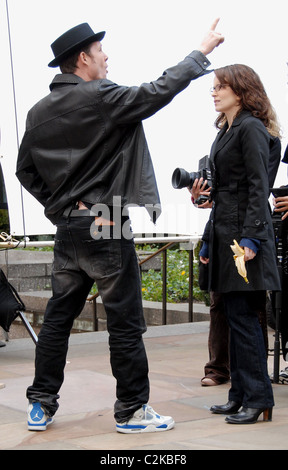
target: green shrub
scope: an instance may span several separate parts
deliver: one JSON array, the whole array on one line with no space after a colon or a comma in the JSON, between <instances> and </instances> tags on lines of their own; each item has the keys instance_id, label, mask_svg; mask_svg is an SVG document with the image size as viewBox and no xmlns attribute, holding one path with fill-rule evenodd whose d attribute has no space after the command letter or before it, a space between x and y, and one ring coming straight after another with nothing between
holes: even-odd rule
<instances>
[{"instance_id":1,"label":"green shrub","mask_svg":"<svg viewBox=\"0 0 288 470\"><path fill-rule=\"evenodd\" d=\"M175 249L167 250L167 302L175 303L188 302L189 296L189 252L185 250ZM144 300L155 301L162 301L162 272L151 269L146 272L142 272L142 296ZM194 260L193 267L193 297L194 301L203 302L207 305L209 305L209 296L207 293L200 290L198 282L198 262ZM194 256L198 256L196 252Z\"/></svg>"}]
</instances>

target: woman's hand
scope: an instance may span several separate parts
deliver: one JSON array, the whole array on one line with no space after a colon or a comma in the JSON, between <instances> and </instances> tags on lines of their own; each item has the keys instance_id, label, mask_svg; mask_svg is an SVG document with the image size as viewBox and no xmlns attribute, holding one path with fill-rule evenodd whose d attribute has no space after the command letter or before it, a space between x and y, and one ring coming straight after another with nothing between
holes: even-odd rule
<instances>
[{"instance_id":1,"label":"woman's hand","mask_svg":"<svg viewBox=\"0 0 288 470\"><path fill-rule=\"evenodd\" d=\"M199 178L201 179L196 178L191 189L188 188L194 199L194 200L198 199L199 196L205 193L205 195L209 195L210 193L210 189L212 188L206 188L205 192L204 190L208 183L206 179L204 182L203 177Z\"/></svg>"},{"instance_id":2,"label":"woman's hand","mask_svg":"<svg viewBox=\"0 0 288 470\"><path fill-rule=\"evenodd\" d=\"M209 262L209 258L207 258L200 256L200 260L202 264L208 264Z\"/></svg>"},{"instance_id":3,"label":"woman's hand","mask_svg":"<svg viewBox=\"0 0 288 470\"><path fill-rule=\"evenodd\" d=\"M273 203L275 208L274 211L277 212L284 212L286 213L282 216L282 220L284 220L288 215L288 196L281 196L283 197L278 197L274 199Z\"/></svg>"},{"instance_id":4,"label":"woman's hand","mask_svg":"<svg viewBox=\"0 0 288 470\"><path fill-rule=\"evenodd\" d=\"M244 260L245 262L253 259L256 255L256 253L251 249L247 247L244 247Z\"/></svg>"},{"instance_id":5,"label":"woman's hand","mask_svg":"<svg viewBox=\"0 0 288 470\"><path fill-rule=\"evenodd\" d=\"M209 198L211 189L211 187L207 187L208 183L206 179L205 182L202 177L199 179L195 179L192 188L188 188L188 189L192 196L194 202L198 201L197 200L201 195L206 196ZM212 203L208 200L201 204L197 206L200 208L210 208L212 207Z\"/></svg>"}]
</instances>

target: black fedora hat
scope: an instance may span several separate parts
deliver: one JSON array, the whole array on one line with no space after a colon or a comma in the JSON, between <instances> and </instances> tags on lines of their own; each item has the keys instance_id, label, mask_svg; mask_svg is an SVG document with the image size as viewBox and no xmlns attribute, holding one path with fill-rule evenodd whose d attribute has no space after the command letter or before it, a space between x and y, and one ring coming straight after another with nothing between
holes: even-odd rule
<instances>
[{"instance_id":1,"label":"black fedora hat","mask_svg":"<svg viewBox=\"0 0 288 470\"><path fill-rule=\"evenodd\" d=\"M62 35L51 44L51 47L55 57L48 65L50 67L55 67L59 66L62 61L82 47L90 43L102 40L105 35L105 31L99 32L95 34L91 28L87 23L83 23L69 30Z\"/></svg>"}]
</instances>

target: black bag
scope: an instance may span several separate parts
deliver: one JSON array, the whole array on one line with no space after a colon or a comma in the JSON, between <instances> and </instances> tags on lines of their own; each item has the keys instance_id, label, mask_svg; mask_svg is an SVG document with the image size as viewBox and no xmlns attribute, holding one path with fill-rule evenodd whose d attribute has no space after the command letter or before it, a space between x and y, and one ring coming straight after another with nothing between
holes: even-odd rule
<instances>
[{"instance_id":1,"label":"black bag","mask_svg":"<svg viewBox=\"0 0 288 470\"><path fill-rule=\"evenodd\" d=\"M21 311L25 311L25 306L14 288L8 281L3 271L0 268L0 326L7 332L9 332L11 324L17 317Z\"/></svg>"}]
</instances>

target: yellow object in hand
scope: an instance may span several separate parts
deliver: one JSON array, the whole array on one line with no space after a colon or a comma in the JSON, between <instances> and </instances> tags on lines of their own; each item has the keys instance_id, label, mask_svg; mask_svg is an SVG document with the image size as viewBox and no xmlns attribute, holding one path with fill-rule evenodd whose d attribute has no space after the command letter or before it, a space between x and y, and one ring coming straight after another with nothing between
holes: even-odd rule
<instances>
[{"instance_id":1,"label":"yellow object in hand","mask_svg":"<svg viewBox=\"0 0 288 470\"><path fill-rule=\"evenodd\" d=\"M230 245L231 248L234 254L233 256L238 272L244 279L246 283L250 283L249 282L247 278L247 273L244 258L244 249L240 247L236 240L233 240L234 244L235 245Z\"/></svg>"}]
</instances>

